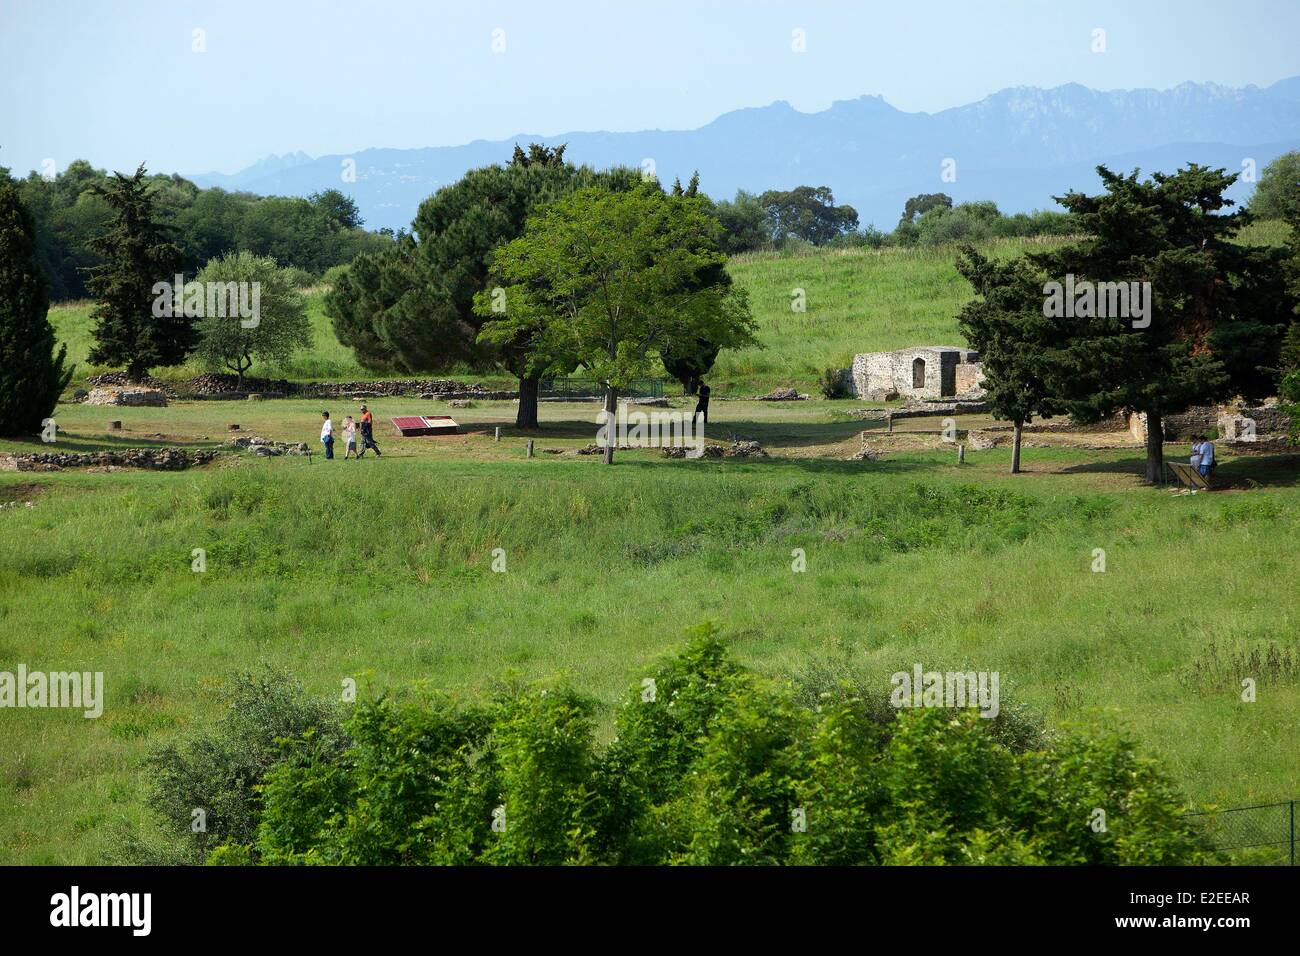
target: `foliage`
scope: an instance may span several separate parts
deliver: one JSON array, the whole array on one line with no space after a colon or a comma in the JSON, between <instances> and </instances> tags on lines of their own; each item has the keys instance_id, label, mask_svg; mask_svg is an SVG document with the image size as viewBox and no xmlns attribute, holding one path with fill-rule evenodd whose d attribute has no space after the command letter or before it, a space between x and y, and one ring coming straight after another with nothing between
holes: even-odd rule
<instances>
[{"instance_id":1,"label":"foliage","mask_svg":"<svg viewBox=\"0 0 1300 956\"><path fill-rule=\"evenodd\" d=\"M836 206L830 187L799 186L789 191L770 190L762 194L759 201L765 211L767 224L773 241L782 243L795 237L819 246L825 244L840 234L856 230L859 218L853 207L846 205Z\"/></svg>"},{"instance_id":2,"label":"foliage","mask_svg":"<svg viewBox=\"0 0 1300 956\"><path fill-rule=\"evenodd\" d=\"M159 218L173 228L173 240L183 255L183 271L193 272L211 259L239 250L274 256L281 265L297 267L316 275L334 265L346 263L363 251L375 251L392 241L386 234L363 231L354 201L337 190L327 190L309 198L267 197L215 188L201 189L178 175L152 174L144 177L145 190L157 200ZM92 189L108 184L112 177L83 160L75 160L50 179L33 172L18 185L36 220L38 260L51 285L51 297L56 301L83 298L87 293L84 271L104 261L93 241L110 227L112 210Z\"/></svg>"},{"instance_id":3,"label":"foliage","mask_svg":"<svg viewBox=\"0 0 1300 956\"><path fill-rule=\"evenodd\" d=\"M18 189L5 168L0 167L0 433L31 436L41 430L42 421L51 414L73 371L65 366L66 346L60 346L56 354L54 330L49 321L47 284L36 261L36 230L33 218L22 202Z\"/></svg>"},{"instance_id":4,"label":"foliage","mask_svg":"<svg viewBox=\"0 0 1300 956\"><path fill-rule=\"evenodd\" d=\"M156 283L172 283L184 264L181 252L170 240L168 231L161 221L158 200L146 187L143 164L132 177L118 173L106 183L96 183L89 188L109 206L113 217L110 229L90 242L93 249L103 255L103 263L90 269L88 288L100 300L92 316L98 321L94 331L96 343L89 360L98 364L124 364L131 380L140 381L153 366L180 364L191 351L197 339L192 321L182 313L155 314Z\"/></svg>"},{"instance_id":5,"label":"foliage","mask_svg":"<svg viewBox=\"0 0 1300 956\"><path fill-rule=\"evenodd\" d=\"M208 851L222 843L252 844L263 807L259 788L268 772L281 758L284 743L305 739L319 753L336 756L344 742L334 705L307 697L300 686L285 673L268 668L259 673L241 673L231 679L224 693L228 708L219 723L153 752L146 763L152 780L148 803L170 835L182 845L184 856L192 862L201 861ZM203 811L201 828L196 822L195 811Z\"/></svg>"},{"instance_id":6,"label":"foliage","mask_svg":"<svg viewBox=\"0 0 1300 956\"><path fill-rule=\"evenodd\" d=\"M1177 865L1202 861L1206 850L1161 770L1122 736L1063 737L1048 747L1009 748L975 712L940 708L882 713L853 694L828 695L811 709L782 686L767 683L731 662L716 628L698 627L684 651L630 691L616 718L617 737L602 751L593 744L591 703L564 687L510 685L486 708L464 708L441 696L361 703L345 726L351 745L342 750L304 739L265 777L265 809L255 843L229 839L211 855L212 862L416 864L878 864L884 863Z\"/></svg>"},{"instance_id":7,"label":"foliage","mask_svg":"<svg viewBox=\"0 0 1300 956\"><path fill-rule=\"evenodd\" d=\"M852 393L843 371L843 370L831 367L824 369L820 384L820 391L824 398L831 400L846 398L850 397Z\"/></svg>"},{"instance_id":8,"label":"foliage","mask_svg":"<svg viewBox=\"0 0 1300 956\"><path fill-rule=\"evenodd\" d=\"M1252 215L1261 219L1282 219L1300 205L1300 151L1293 150L1280 155L1270 162L1261 173L1254 192L1249 202L1249 209Z\"/></svg>"},{"instance_id":9,"label":"foliage","mask_svg":"<svg viewBox=\"0 0 1300 956\"><path fill-rule=\"evenodd\" d=\"M1136 326L1131 317L1112 314L1056 318L1060 344L1052 357L1054 394L1075 420L1093 422L1123 408L1148 414L1147 481L1162 481L1161 416L1238 394L1248 398L1266 395L1275 387L1278 352L1290 311L1281 276L1281 251L1231 242L1250 217L1246 212L1221 213L1231 203L1222 193L1237 177L1191 163L1177 172L1139 180L1137 171L1125 177L1098 166L1106 192L1095 197L1073 192L1058 200L1071 211L1085 239L1054 251L1028 256L1051 280L1102 283L1150 282L1150 325Z\"/></svg>"},{"instance_id":10,"label":"foliage","mask_svg":"<svg viewBox=\"0 0 1300 956\"><path fill-rule=\"evenodd\" d=\"M296 351L311 347L311 332L302 295L297 291L292 273L277 266L275 260L241 251L210 261L196 277L199 283L237 283L258 284L258 314L246 320L227 309L227 316L205 314L197 324L199 340L196 355L213 369L223 367L238 374L238 387L242 388L245 374L256 360L263 362L287 362Z\"/></svg>"}]
</instances>

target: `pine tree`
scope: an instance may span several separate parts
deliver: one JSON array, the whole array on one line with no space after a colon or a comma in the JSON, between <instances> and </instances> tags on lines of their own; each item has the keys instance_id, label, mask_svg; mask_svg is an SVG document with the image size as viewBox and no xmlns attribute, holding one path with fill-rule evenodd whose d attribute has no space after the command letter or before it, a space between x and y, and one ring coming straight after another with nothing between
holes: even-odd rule
<instances>
[{"instance_id":1,"label":"pine tree","mask_svg":"<svg viewBox=\"0 0 1300 956\"><path fill-rule=\"evenodd\" d=\"M52 413L59 396L71 377L72 367L65 368L66 346L54 354L55 334L48 320L48 287L36 259L36 229L33 217L21 201L17 184L10 178L8 170L0 166L0 433L27 437L40 431L43 420Z\"/></svg>"},{"instance_id":2,"label":"pine tree","mask_svg":"<svg viewBox=\"0 0 1300 956\"><path fill-rule=\"evenodd\" d=\"M1054 322L1042 313L1042 281L1025 259L1001 263L990 262L968 245L962 249L956 267L971 284L980 298L965 305L958 316L959 328L969 344L981 354L983 384L991 411L998 417L1013 423L1011 474L1019 474L1023 426L1035 417L1050 417L1062 410L1050 383L1050 354L1058 342L1059 332Z\"/></svg>"},{"instance_id":3,"label":"pine tree","mask_svg":"<svg viewBox=\"0 0 1300 956\"><path fill-rule=\"evenodd\" d=\"M1172 174L1157 173L1145 181L1097 167L1106 191L1095 197L1076 192L1057 198L1075 217L1086 238L1061 249L1028 256L1054 282L1063 284L1150 283L1149 316L1135 317L1131 295L1127 315L1091 307L1056 318L1061 342L1049 358L1054 392L1075 421L1094 422L1121 410L1145 413L1147 419L1146 480L1154 484L1163 481L1163 418L1196 404L1266 394L1276 387L1278 351L1289 316L1280 270L1281 252L1234 243L1234 236L1250 219L1245 211L1221 212L1234 204L1222 195L1237 176L1193 164Z\"/></svg>"},{"instance_id":4,"label":"pine tree","mask_svg":"<svg viewBox=\"0 0 1300 956\"><path fill-rule=\"evenodd\" d=\"M103 256L105 262L89 269L88 288L100 301L92 315L97 321L94 331L95 345L88 358L95 364L124 365L131 381L142 381L153 367L183 363L198 339L191 319L173 308L172 315L154 316L155 284L161 282L174 283L185 262L179 248L168 239L167 230L158 220L156 203L145 180L143 163L132 177L117 173L106 183L90 187L113 209L114 217L108 231L93 241L93 248Z\"/></svg>"}]
</instances>

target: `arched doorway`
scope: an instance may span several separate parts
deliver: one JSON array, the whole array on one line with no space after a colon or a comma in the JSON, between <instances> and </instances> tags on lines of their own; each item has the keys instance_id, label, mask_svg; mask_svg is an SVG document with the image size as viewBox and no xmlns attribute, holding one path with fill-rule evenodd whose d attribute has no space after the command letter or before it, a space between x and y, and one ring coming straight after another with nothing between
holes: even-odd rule
<instances>
[{"instance_id":1,"label":"arched doorway","mask_svg":"<svg viewBox=\"0 0 1300 956\"><path fill-rule=\"evenodd\" d=\"M925 366L926 364L924 358L916 357L912 364L912 384L913 388L924 388L926 383Z\"/></svg>"}]
</instances>

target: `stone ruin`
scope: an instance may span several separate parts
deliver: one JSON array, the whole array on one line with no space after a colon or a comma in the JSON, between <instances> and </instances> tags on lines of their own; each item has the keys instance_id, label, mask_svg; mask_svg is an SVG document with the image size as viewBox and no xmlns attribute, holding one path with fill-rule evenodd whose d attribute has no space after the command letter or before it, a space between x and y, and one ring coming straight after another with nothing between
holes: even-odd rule
<instances>
[{"instance_id":1,"label":"stone ruin","mask_svg":"<svg viewBox=\"0 0 1300 956\"><path fill-rule=\"evenodd\" d=\"M92 388L85 400L86 404L102 406L163 407L167 406L167 396L163 390L145 385L108 385Z\"/></svg>"},{"instance_id":2,"label":"stone ruin","mask_svg":"<svg viewBox=\"0 0 1300 956\"><path fill-rule=\"evenodd\" d=\"M976 397L980 394L981 368L978 352L949 346L923 346L884 352L856 354L847 378L855 397L871 401L890 401L898 398L931 399L952 398L961 395Z\"/></svg>"}]
</instances>

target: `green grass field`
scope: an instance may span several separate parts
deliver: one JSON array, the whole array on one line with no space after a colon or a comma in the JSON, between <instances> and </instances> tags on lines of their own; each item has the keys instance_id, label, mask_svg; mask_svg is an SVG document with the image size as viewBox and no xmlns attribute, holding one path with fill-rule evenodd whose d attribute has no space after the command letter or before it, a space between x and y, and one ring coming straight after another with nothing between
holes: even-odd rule
<instances>
[{"instance_id":1,"label":"green grass field","mask_svg":"<svg viewBox=\"0 0 1300 956\"><path fill-rule=\"evenodd\" d=\"M99 720L66 710L0 710L0 863L96 863L113 853L123 830L150 833L144 755L220 713L220 688L231 674L269 664L291 671L314 693L336 695L347 677L366 695L420 681L474 695L508 673L527 678L562 675L606 704L605 728L616 696L699 621L716 621L742 661L781 679L824 668L884 689L898 669L998 670L1005 704L1023 704L1054 727L1125 727L1162 760L1193 806L1234 806L1300 797L1292 728L1299 706L1300 463L1295 456L1235 458L1225 450L1220 472L1234 490L1186 497L1142 486L1139 449L1026 448L1023 476L1007 475L1008 450L970 451L963 467L934 438L936 419L900 421L919 445L876 462L849 461L864 424L846 413L862 402L715 402L708 436L758 439L774 456L766 460L670 461L651 451L619 452L614 469L570 452L593 439L595 405L543 403L536 459L527 459L509 401L454 410L465 434L446 438L393 438L386 418L402 412L447 413L447 405L406 399L373 400L383 458L354 461L234 456L182 473L94 470L0 473L0 528L0 669L103 671L108 702ZM813 378L826 365L843 365L854 351L956 341L953 315L966 293L946 249L738 259L732 270L749 292L766 349L722 357L715 380L737 395ZM246 434L317 444L320 401L176 402L166 408L57 407L59 452L153 445L208 447L224 441L233 422ZM319 379L363 377L331 335L315 292L310 305L318 349L307 361L267 373ZM71 305L51 313L76 359L89 347L88 307ZM39 442L0 441L0 452L51 451ZM789 289L806 289L808 313L789 314ZM1242 702L1241 678L1258 680L1258 700ZM496 548L505 550L506 573L490 570ZM206 552L206 571L191 571L194 548ZM806 553L807 571L792 571L794 549ZM1096 548L1106 551L1105 573L1092 571ZM1024 247L1008 241L989 248L1007 256ZM353 403L329 402L338 419Z\"/></svg>"}]
</instances>

